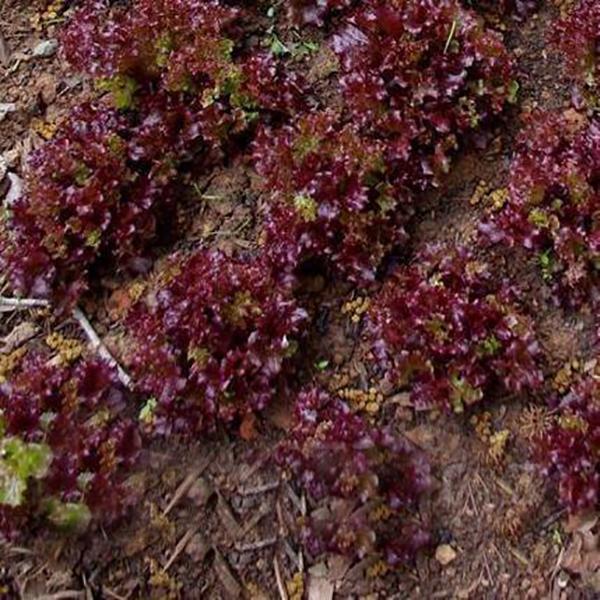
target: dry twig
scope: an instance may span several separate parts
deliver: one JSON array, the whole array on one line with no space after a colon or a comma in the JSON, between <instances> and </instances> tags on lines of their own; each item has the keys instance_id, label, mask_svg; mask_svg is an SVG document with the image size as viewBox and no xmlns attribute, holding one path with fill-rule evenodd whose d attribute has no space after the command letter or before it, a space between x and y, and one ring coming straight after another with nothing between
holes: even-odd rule
<instances>
[{"instance_id":1,"label":"dry twig","mask_svg":"<svg viewBox=\"0 0 600 600\"><path fill-rule=\"evenodd\" d=\"M163 512L164 517L168 515L178 503L187 493L191 488L195 482L209 465L212 459L212 454L209 454L193 471L189 473L183 481L178 487L169 503Z\"/></svg>"},{"instance_id":2,"label":"dry twig","mask_svg":"<svg viewBox=\"0 0 600 600\"><path fill-rule=\"evenodd\" d=\"M107 362L116 369L120 381L127 389L132 389L132 379L120 365L106 347L81 309L77 307L73 311L73 316L83 330L95 351ZM51 305L47 300L28 298L12 298L0 296L0 312L5 312L19 310L24 310L34 308L47 308Z\"/></svg>"},{"instance_id":3,"label":"dry twig","mask_svg":"<svg viewBox=\"0 0 600 600\"><path fill-rule=\"evenodd\" d=\"M277 537L272 537L266 539L251 543L245 544L236 544L235 547L238 552L249 552L262 549L273 545L277 543Z\"/></svg>"},{"instance_id":4,"label":"dry twig","mask_svg":"<svg viewBox=\"0 0 600 600\"><path fill-rule=\"evenodd\" d=\"M165 565L164 565L162 570L166 573L176 560L179 556L185 549L187 545L191 539L199 529L201 525L197 524L189 528L188 530L177 544L172 554Z\"/></svg>"},{"instance_id":5,"label":"dry twig","mask_svg":"<svg viewBox=\"0 0 600 600\"><path fill-rule=\"evenodd\" d=\"M279 594L281 600L288 600L288 596L283 580L280 567L279 562L276 555L273 560L274 570L277 586Z\"/></svg>"},{"instance_id":6,"label":"dry twig","mask_svg":"<svg viewBox=\"0 0 600 600\"><path fill-rule=\"evenodd\" d=\"M43 299L21 298L15 298L0 296L0 312L6 312L18 310L24 310L34 308L46 308L50 306L49 302Z\"/></svg>"},{"instance_id":7,"label":"dry twig","mask_svg":"<svg viewBox=\"0 0 600 600\"><path fill-rule=\"evenodd\" d=\"M67 591L63 591L52 594L39 596L38 595L37 600L81 600L86 593L82 591L68 590Z\"/></svg>"},{"instance_id":8,"label":"dry twig","mask_svg":"<svg viewBox=\"0 0 600 600\"><path fill-rule=\"evenodd\" d=\"M73 316L83 330L93 347L104 360L116 369L120 382L128 389L132 389L132 379L119 364L106 347L99 337L84 313L77 306L73 312Z\"/></svg>"}]
</instances>

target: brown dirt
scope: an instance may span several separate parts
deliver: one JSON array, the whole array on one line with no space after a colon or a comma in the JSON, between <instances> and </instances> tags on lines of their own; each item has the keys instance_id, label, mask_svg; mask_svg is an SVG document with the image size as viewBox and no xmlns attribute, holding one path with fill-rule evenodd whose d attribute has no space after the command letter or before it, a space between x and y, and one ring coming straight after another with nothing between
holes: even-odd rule
<instances>
[{"instance_id":1,"label":"brown dirt","mask_svg":"<svg viewBox=\"0 0 600 600\"><path fill-rule=\"evenodd\" d=\"M493 431L509 431L507 450L494 456L469 420L430 413L415 413L401 396L394 395L371 361L359 326L341 313L343 304L357 295L354 291L314 276L303 283L319 322L302 376L314 375L314 363L327 359L329 367L317 376L330 388L376 388L385 396L377 419L392 422L430 455L437 487L421 508L424 519L430 522L438 544L450 544L458 556L445 568L432 556L421 556L414 568L374 578L366 576L367 564L351 565L333 556L315 563L301 554L292 532L305 507L295 490L274 472L268 460L280 431L289 423L289 408L284 398L256 423L256 437L249 441L224 436L204 443L155 442L145 450L136 480L141 498L127 522L106 530L98 528L76 541L41 530L28 532L19 546L0 546L0 585L7 585L6 597L105 598L279 598L276 576L277 564L284 584L301 570L312 589L313 598L327 598L332 585L338 598L592 598L595 594L561 565L571 541L564 529L564 517L528 459L527 420L534 414L526 404L514 398L493 398L476 416L480 423L488 420ZM561 74L560 62L546 43L549 23L557 14L547 6L525 23L506 23L506 39L519 61L522 103L496 131L486 151L468 151L459 156L448 179L423 199L410 244L415 248L432 241L472 242L485 205L472 206L470 200L482 180L491 191L505 186L513 139L519 127L519 110L538 107L568 108L569 88ZM58 58L30 59L31 49L41 40L56 35L56 24L40 32L32 31L31 17L43 10L44 2L6 1L0 31L10 48L10 61L0 71L0 102L15 102L19 108L0 123L0 152L15 150L14 169L18 172L24 154L41 143L39 121L52 123L89 91L84 83L70 73ZM187 234L182 246L212 244L227 252L257 247L256 195L251 175L243 165L232 165L199 182L179 213ZM589 314L568 314L554 307L532 261L522 254L495 250L482 250L482 256L501 266L523 286L548 360L545 369L550 381L567 360L590 360L593 334ZM104 294L87 305L97 328L117 355L121 346L118 331L120 282L106 281ZM36 320L42 332L65 325L30 312L1 315L0 334L5 335L26 320ZM328 58L318 54L312 69L323 99L331 93L318 77ZM167 515L163 514L179 492L180 498Z\"/></svg>"}]
</instances>

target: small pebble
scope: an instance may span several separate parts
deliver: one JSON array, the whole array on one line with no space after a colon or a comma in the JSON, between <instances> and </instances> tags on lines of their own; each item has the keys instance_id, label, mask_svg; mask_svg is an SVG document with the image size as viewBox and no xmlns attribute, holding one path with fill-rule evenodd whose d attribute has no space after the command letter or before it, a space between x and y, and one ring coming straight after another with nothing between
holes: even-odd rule
<instances>
[{"instance_id":1,"label":"small pebble","mask_svg":"<svg viewBox=\"0 0 600 600\"><path fill-rule=\"evenodd\" d=\"M8 170L8 163L4 156L0 155L0 183L2 183L7 174Z\"/></svg>"},{"instance_id":2,"label":"small pebble","mask_svg":"<svg viewBox=\"0 0 600 600\"><path fill-rule=\"evenodd\" d=\"M54 39L50 39L41 42L34 48L33 52L33 56L37 58L48 58L53 56L56 52L58 48L58 41Z\"/></svg>"},{"instance_id":3,"label":"small pebble","mask_svg":"<svg viewBox=\"0 0 600 600\"><path fill-rule=\"evenodd\" d=\"M450 545L446 544L442 544L437 547L435 553L435 558L442 566L446 566L455 560L457 556L456 552Z\"/></svg>"},{"instance_id":4,"label":"small pebble","mask_svg":"<svg viewBox=\"0 0 600 600\"><path fill-rule=\"evenodd\" d=\"M23 180L19 176L12 172L8 172L8 178L10 182L10 186L7 194L4 201L5 205L10 207L21 197L23 188Z\"/></svg>"},{"instance_id":5,"label":"small pebble","mask_svg":"<svg viewBox=\"0 0 600 600\"><path fill-rule=\"evenodd\" d=\"M0 103L0 122L1 122L7 117L9 113L14 112L18 109L15 103Z\"/></svg>"}]
</instances>

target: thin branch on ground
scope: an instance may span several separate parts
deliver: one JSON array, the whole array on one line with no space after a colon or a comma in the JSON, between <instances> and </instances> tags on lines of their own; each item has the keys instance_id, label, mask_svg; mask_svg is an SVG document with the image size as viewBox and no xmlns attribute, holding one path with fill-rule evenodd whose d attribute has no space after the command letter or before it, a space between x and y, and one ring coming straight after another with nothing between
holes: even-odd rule
<instances>
[{"instance_id":1,"label":"thin branch on ground","mask_svg":"<svg viewBox=\"0 0 600 600\"><path fill-rule=\"evenodd\" d=\"M236 551L243 553L246 552L251 552L265 548L277 544L277 537L272 537L266 539L251 543L245 544L235 544Z\"/></svg>"},{"instance_id":2,"label":"thin branch on ground","mask_svg":"<svg viewBox=\"0 0 600 600\"><path fill-rule=\"evenodd\" d=\"M8 312L18 310L25 310L35 308L47 308L51 305L47 300L28 298L16 298L0 296L0 312Z\"/></svg>"},{"instance_id":3,"label":"thin branch on ground","mask_svg":"<svg viewBox=\"0 0 600 600\"><path fill-rule=\"evenodd\" d=\"M116 369L120 382L128 389L132 389L132 379L111 354L102 341L85 315L80 308L76 307L73 312L73 316L83 330L90 342L92 346L104 360Z\"/></svg>"},{"instance_id":4,"label":"thin branch on ground","mask_svg":"<svg viewBox=\"0 0 600 600\"><path fill-rule=\"evenodd\" d=\"M117 361L106 347L81 309L77 307L73 311L73 316L83 330L95 351L107 362L116 369L120 381L127 389L132 389L132 379ZM35 308L46 308L50 307L50 302L46 300L31 298L15 298L0 296L0 312L5 312L19 310L25 310Z\"/></svg>"},{"instance_id":5,"label":"thin branch on ground","mask_svg":"<svg viewBox=\"0 0 600 600\"><path fill-rule=\"evenodd\" d=\"M163 567L163 572L166 573L173 564L184 550L191 539L200 528L200 524L195 524L187 530L187 531L181 539L177 544L172 554L168 560Z\"/></svg>"},{"instance_id":6,"label":"thin branch on ground","mask_svg":"<svg viewBox=\"0 0 600 600\"><path fill-rule=\"evenodd\" d=\"M280 566L277 557L274 557L273 562L275 576L278 590L280 598L280 600L288 600L288 595L286 589L284 585Z\"/></svg>"},{"instance_id":7,"label":"thin branch on ground","mask_svg":"<svg viewBox=\"0 0 600 600\"><path fill-rule=\"evenodd\" d=\"M80 591L76 591L63 591L52 594L39 596L36 598L39 600L79 600L83 598L86 592Z\"/></svg>"},{"instance_id":8,"label":"thin branch on ground","mask_svg":"<svg viewBox=\"0 0 600 600\"><path fill-rule=\"evenodd\" d=\"M163 516L167 516L184 496L186 495L193 485L207 468L212 460L212 453L209 453L199 465L189 473L183 481L178 487L174 493L172 498L163 512Z\"/></svg>"}]
</instances>

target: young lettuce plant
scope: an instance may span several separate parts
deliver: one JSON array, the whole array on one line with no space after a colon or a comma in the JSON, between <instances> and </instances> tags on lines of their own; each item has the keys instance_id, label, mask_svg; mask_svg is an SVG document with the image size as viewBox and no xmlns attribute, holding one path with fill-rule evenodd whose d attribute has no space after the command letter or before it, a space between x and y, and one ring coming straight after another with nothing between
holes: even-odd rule
<instances>
[{"instance_id":1,"label":"young lettuce plant","mask_svg":"<svg viewBox=\"0 0 600 600\"><path fill-rule=\"evenodd\" d=\"M13 538L26 521L43 516L52 524L66 530L84 530L92 517L106 523L122 516L135 497L126 480L127 473L135 463L140 447L140 437L136 424L125 416L126 397L113 370L101 360L81 358L69 363L60 364L46 352L31 350L14 365L10 373L3 376L0 386L0 534Z\"/></svg>"},{"instance_id":2,"label":"young lettuce plant","mask_svg":"<svg viewBox=\"0 0 600 600\"><path fill-rule=\"evenodd\" d=\"M128 320L129 331L136 345L132 366L140 391L151 397L142 419L157 433L192 433L211 431L218 422L229 423L250 413L264 409L276 393L282 374L290 365L306 314L294 301L291 289L275 279L269 266L262 259L229 258L218 252L201 250L189 255L178 254L170 259L157 275L155 284L132 310Z\"/></svg>"},{"instance_id":3,"label":"young lettuce plant","mask_svg":"<svg viewBox=\"0 0 600 600\"><path fill-rule=\"evenodd\" d=\"M511 166L510 195L505 205L480 226L482 231L493 243L501 241L511 246L517 245L536 253L544 279L552 286L558 303L574 306L594 298L598 285L598 275L600 267L600 222L598 218L600 207L600 186L598 180L600 165L600 120L593 118L588 120L583 116L572 118L563 114L538 112L530 117L517 143L516 154Z\"/></svg>"},{"instance_id":4,"label":"young lettuce plant","mask_svg":"<svg viewBox=\"0 0 600 600\"><path fill-rule=\"evenodd\" d=\"M407 441L388 430L371 425L363 417L353 413L345 403L318 388L310 388L300 393L296 401L294 425L277 452L277 461L316 504L316 508L308 517L300 534L308 552L314 557L330 551L358 559L369 557L381 560L392 567L412 561L418 550L428 545L430 538L426 528L415 515L419 500L431 487L430 468L425 456Z\"/></svg>"},{"instance_id":5,"label":"young lettuce plant","mask_svg":"<svg viewBox=\"0 0 600 600\"><path fill-rule=\"evenodd\" d=\"M478 262L466 248L454 249L439 245L429 247L415 258L413 264L396 270L373 301L370 309L369 326L377 359L396 385L409 391L414 406L421 409L434 407L462 412L472 405L483 400L497 387L513 394L536 389L543 380L537 361L540 351L529 319L518 311L516 304L517 293L510 286L495 285L485 264Z\"/></svg>"},{"instance_id":6,"label":"young lettuce plant","mask_svg":"<svg viewBox=\"0 0 600 600\"><path fill-rule=\"evenodd\" d=\"M368 0L358 4L333 36L332 47L340 62L340 84L352 121L386 143L386 163L394 162L405 177L404 184L419 189L427 187L439 175L448 171L450 152L455 149L465 135L478 129L500 113L515 94L516 85L512 78L512 62L500 36L484 28L476 14L455 0L443 0L433 3L428 0Z\"/></svg>"},{"instance_id":7,"label":"young lettuce plant","mask_svg":"<svg viewBox=\"0 0 600 600\"><path fill-rule=\"evenodd\" d=\"M558 42L558 46L565 56L567 66L578 85L579 92L573 97L579 105L584 98L590 107L597 107L599 102L598 96L600 80L600 5L594 0L579 0L571 10L555 27L553 34L553 40Z\"/></svg>"},{"instance_id":8,"label":"young lettuce plant","mask_svg":"<svg viewBox=\"0 0 600 600\"><path fill-rule=\"evenodd\" d=\"M89 285L89 272L103 265L136 271L158 233L158 224L167 219L168 209L174 204L177 188L177 164L183 160L196 160L207 165L218 161L221 130L226 124L226 117L212 106L205 109L186 105L165 95L144 98L142 111L135 116L122 114L102 104L82 105L75 110L53 138L31 156L23 195L9 208L0 243L0 265L9 276L13 287L21 293L56 300L65 304L73 303Z\"/></svg>"},{"instance_id":9,"label":"young lettuce plant","mask_svg":"<svg viewBox=\"0 0 600 600\"><path fill-rule=\"evenodd\" d=\"M96 77L101 90L111 91L111 102L97 102L76 108L51 140L31 157L24 194L10 208L0 239L0 265L8 273L16 292L59 301L65 306L74 303L89 284L90 272L105 268L138 271L147 265L151 246L172 231L172 210L180 191L181 169L202 173L219 162L232 141L262 110L279 113L304 107L302 81L267 53L259 52L242 56L238 64L232 59L241 11L215 2L137 0L131 6L109 9L106 2L88 2L76 13L63 38L65 54L74 66Z\"/></svg>"},{"instance_id":10,"label":"young lettuce plant","mask_svg":"<svg viewBox=\"0 0 600 600\"><path fill-rule=\"evenodd\" d=\"M410 193L391 183L385 161L385 143L364 137L353 124L343 125L335 113L326 111L298 117L293 124L277 129L265 127L260 130L254 145L254 158L257 171L263 178L263 187L268 194L269 203L266 209L264 246L265 252L277 269L285 272L293 270L309 259L323 259L329 268L356 282L365 283L373 281L377 267L386 252L406 238L403 225L411 211Z\"/></svg>"},{"instance_id":11,"label":"young lettuce plant","mask_svg":"<svg viewBox=\"0 0 600 600\"><path fill-rule=\"evenodd\" d=\"M548 426L534 438L534 456L548 477L557 482L560 501L570 512L574 513L590 509L597 510L600 498L600 380L590 377L575 384L559 403L557 412Z\"/></svg>"},{"instance_id":12,"label":"young lettuce plant","mask_svg":"<svg viewBox=\"0 0 600 600\"><path fill-rule=\"evenodd\" d=\"M248 9L240 9L215 0L136 0L130 6L109 9L107 2L91 2L77 13L63 36L64 54L74 67L94 77L101 89L112 92L114 102L124 108L135 108L137 95L152 94L158 89L168 93L201 99L204 107L216 102L226 104L236 115L241 125L259 109L282 112L304 107L302 81L296 74L285 69L284 65L269 53L261 52L242 53L238 60L234 60L236 48L244 33L244 19Z\"/></svg>"},{"instance_id":13,"label":"young lettuce plant","mask_svg":"<svg viewBox=\"0 0 600 600\"><path fill-rule=\"evenodd\" d=\"M465 4L473 9L497 14L501 16L514 16L518 18L522 18L531 14L539 6L539 0L466 0Z\"/></svg>"}]
</instances>

